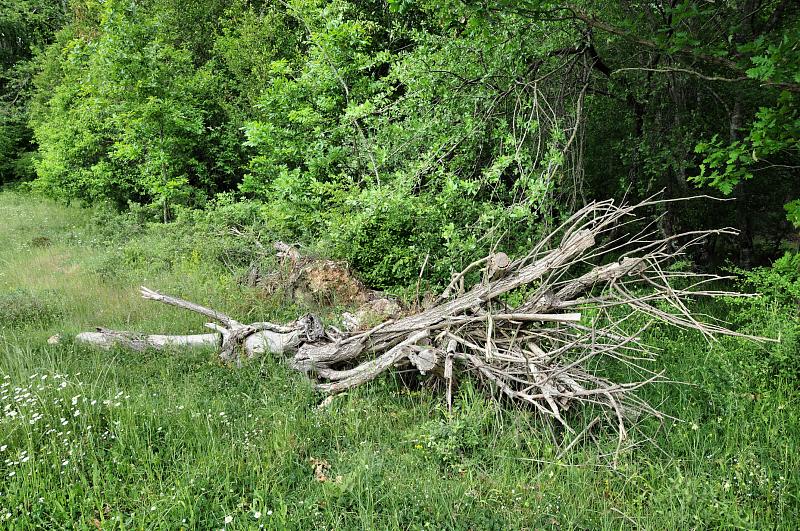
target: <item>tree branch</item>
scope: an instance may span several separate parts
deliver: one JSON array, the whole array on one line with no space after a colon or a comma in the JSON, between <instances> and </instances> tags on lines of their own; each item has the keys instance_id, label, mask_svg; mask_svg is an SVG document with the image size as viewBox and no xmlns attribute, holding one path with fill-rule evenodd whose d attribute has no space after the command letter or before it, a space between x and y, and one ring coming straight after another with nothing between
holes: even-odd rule
<instances>
[{"instance_id":1,"label":"tree branch","mask_svg":"<svg viewBox=\"0 0 800 531\"><path fill-rule=\"evenodd\" d=\"M572 12L575 17L590 26L624 38L648 48L663 51L663 47L654 41L636 36L624 29L598 19L582 11L576 6L568 3L565 8ZM717 66L725 68L742 75L740 79L734 81L744 81L752 79L745 75L746 68L742 67L740 64L725 57L720 57L699 52L694 48L686 46L678 48L678 52ZM763 80L762 84L793 92L800 92L800 84L791 82L782 82L767 80Z\"/></svg>"}]
</instances>

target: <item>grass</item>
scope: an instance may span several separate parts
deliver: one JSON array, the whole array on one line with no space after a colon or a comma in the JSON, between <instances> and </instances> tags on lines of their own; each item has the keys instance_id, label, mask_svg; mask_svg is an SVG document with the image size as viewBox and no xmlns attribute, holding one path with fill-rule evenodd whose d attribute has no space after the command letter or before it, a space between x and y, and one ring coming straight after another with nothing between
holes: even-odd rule
<instances>
[{"instance_id":1,"label":"grass","mask_svg":"<svg viewBox=\"0 0 800 531\"><path fill-rule=\"evenodd\" d=\"M660 362L674 379L692 383L657 387L644 391L649 400L685 422L641 425L654 440L622 452L616 468L609 467L616 441L611 430L601 431L556 461L570 435L548 432L530 412L503 409L485 399L468 384L461 387L452 416L443 409L441 397L405 387L391 377L339 397L325 410L316 409L321 399L302 378L269 356L235 370L217 364L212 353L96 351L74 344L70 338L97 325L150 332L200 330L202 321L184 312L138 299L135 287L142 283L255 320L288 318L299 310L238 286L228 268L205 258L203 235L191 237L176 227L134 231L123 239L112 236L93 213L7 192L0 194L0 472L0 527L11 529L175 529L332 528L355 529L576 529L797 528L800 510L798 380L790 372L769 370L768 350L732 339L710 346L698 337L664 329L649 338L663 349ZM766 327L780 328L787 320L780 312L762 317ZM316 481L313 462L322 464L329 481ZM54 334L62 334L59 345L46 342Z\"/></svg>"}]
</instances>

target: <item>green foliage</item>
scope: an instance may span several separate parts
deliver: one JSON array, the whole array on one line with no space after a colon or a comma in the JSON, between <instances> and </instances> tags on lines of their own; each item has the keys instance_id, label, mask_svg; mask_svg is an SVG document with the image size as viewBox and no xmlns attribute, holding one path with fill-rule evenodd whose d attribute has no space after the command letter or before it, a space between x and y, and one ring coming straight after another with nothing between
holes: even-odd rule
<instances>
[{"instance_id":1,"label":"green foliage","mask_svg":"<svg viewBox=\"0 0 800 531\"><path fill-rule=\"evenodd\" d=\"M355 156L358 149L372 149L358 140L364 129L358 122L364 109L359 102L370 97L376 87L360 72L373 66L379 59L368 54L374 25L352 17L355 7L341 1L315 10L298 8L291 13L308 33L308 50L297 66L277 56L270 66L268 83L258 103L259 117L246 126L247 146L256 148L256 154L250 161L251 173L246 176L241 185L242 191L270 199L271 180L280 182L272 192L280 198L286 196L280 181L298 181L297 192L304 190L314 198L323 195L316 189L338 181L357 181L359 176L367 171L365 158ZM294 203L301 208L304 200Z\"/></svg>"},{"instance_id":2,"label":"green foliage","mask_svg":"<svg viewBox=\"0 0 800 531\"><path fill-rule=\"evenodd\" d=\"M458 263L468 261L495 244L490 238L501 238L510 251L536 237L540 221L548 221L556 206L552 199L559 181L566 136L555 123L545 127L533 121L515 129L512 122L534 111L534 96L513 90L497 96L497 87L482 83L464 84L466 78L486 76L513 84L515 75L526 75L526 54L543 43L544 33L529 34L522 43L509 38L523 21L513 21L500 33L486 31L489 21L478 21L465 36L444 38L432 33L409 31L390 22L397 35L384 35L385 28L351 4L339 2L324 6L295 4L288 14L307 32L305 55L274 60L265 74L270 80L259 101L257 118L246 125L247 144L254 153L240 189L265 202L274 231L305 239L320 240L337 255L347 258L372 286L388 288L406 285L418 275L424 256L429 255L428 278L440 284ZM399 40L414 43L404 53L392 53L391 46ZM424 6L426 16L437 17L434 6ZM540 155L543 141L548 151Z\"/></svg>"},{"instance_id":3,"label":"green foliage","mask_svg":"<svg viewBox=\"0 0 800 531\"><path fill-rule=\"evenodd\" d=\"M454 403L453 413L437 420L432 420L420 426L417 448L425 451L426 455L433 463L451 473L463 473L473 462L492 450L487 444L487 440L491 433L500 413L496 403L489 401L468 382L464 382Z\"/></svg>"},{"instance_id":4,"label":"green foliage","mask_svg":"<svg viewBox=\"0 0 800 531\"><path fill-rule=\"evenodd\" d=\"M788 157L795 158L800 154L800 109L797 102L797 91L782 90L775 100L768 106L759 106L751 123L746 127L744 137L726 142L714 135L710 141L698 143L694 151L704 156L699 175L692 179L697 183L706 184L721 191L728 196L742 180L753 178L754 171L763 170L763 160L773 161ZM751 67L746 70L747 77L762 82L783 87L782 83L800 83L800 76L797 72L800 64L800 52L795 44L800 36L800 27L796 23L779 36L770 36L760 35L752 41L739 46L739 52L750 55ZM796 223L793 203L789 203L787 210L789 219ZM767 170L773 165L778 163L767 164Z\"/></svg>"},{"instance_id":5,"label":"green foliage","mask_svg":"<svg viewBox=\"0 0 800 531\"><path fill-rule=\"evenodd\" d=\"M779 343L758 349L749 356L755 368L760 364L763 371L771 377L779 377L795 380L800 377L800 253L788 252L767 268L758 268L751 271L738 271L743 277L743 285L745 289L755 293L756 297L729 301L735 309L736 320L746 330L753 334L778 339Z\"/></svg>"},{"instance_id":6,"label":"green foliage","mask_svg":"<svg viewBox=\"0 0 800 531\"><path fill-rule=\"evenodd\" d=\"M37 163L37 188L57 196L90 200L110 199L122 207L131 201L156 203L161 206L164 221L172 217L170 205L201 205L207 194L227 185L231 174L230 159L236 159L238 147L229 143L229 125L216 123L225 112L220 105L219 80L212 74L211 65L197 67L193 54L179 38L179 28L164 28L165 12L148 5L129 6L125 3L107 2L97 12L91 29L71 27L61 33L59 43L42 60L44 66L37 82L42 93L33 123L42 158Z\"/></svg>"},{"instance_id":7,"label":"green foliage","mask_svg":"<svg viewBox=\"0 0 800 531\"><path fill-rule=\"evenodd\" d=\"M149 220L174 221L188 210L216 209L216 195L258 206L251 222L274 237L300 241L350 260L375 287L398 289L415 281L425 255L429 257L425 282L440 285L453 271L496 245L513 254L522 251L582 202L613 197L641 198L663 188L670 197L690 194L687 181L744 198L735 206L723 204L694 208L665 203L663 228L667 233L712 224L738 224L743 232L741 249L756 249L762 262L774 256L790 226L778 222L783 204L800 193L793 171L798 164L797 12L780 3L749 11L742 3L655 2L635 11L589 2L569 6L534 0L478 4L449 1L297 0L282 2L204 0L72 1L69 16L39 0L26 0L10 6L0 24L36 45L3 47L5 102L25 79L24 106L0 127L0 168L20 178L36 177L31 189L63 199L112 204L119 210L134 208ZM721 244L715 249L720 263L736 246ZM747 188L744 182L770 178L772 187ZM707 39L709 26L717 27L724 38ZM786 210L796 220L794 202Z\"/></svg>"},{"instance_id":8,"label":"green foliage","mask_svg":"<svg viewBox=\"0 0 800 531\"><path fill-rule=\"evenodd\" d=\"M37 70L33 57L52 39L55 32L65 21L66 2L53 2L46 0L1 0L0 5L0 185L15 180L30 180L33 176L33 160L35 148L32 144L32 135L27 123L29 115L29 105L34 92L31 80Z\"/></svg>"},{"instance_id":9,"label":"green foliage","mask_svg":"<svg viewBox=\"0 0 800 531\"><path fill-rule=\"evenodd\" d=\"M770 268L759 268L750 272L746 272L746 280L748 285L753 287L765 300L769 300L789 309L800 309L800 253L794 252L788 252L775 261Z\"/></svg>"},{"instance_id":10,"label":"green foliage","mask_svg":"<svg viewBox=\"0 0 800 531\"><path fill-rule=\"evenodd\" d=\"M796 97L791 93L783 91L774 107L761 107L758 111L747 135L741 140L725 143L716 135L708 142L698 143L695 149L697 153L705 155L700 174L692 180L718 189L728 196L742 179L753 178L752 167L762 159L787 151L791 153L800 151L800 111L797 106Z\"/></svg>"},{"instance_id":11,"label":"green foliage","mask_svg":"<svg viewBox=\"0 0 800 531\"><path fill-rule=\"evenodd\" d=\"M17 289L0 294L0 328L16 326L46 326L63 316L61 307L57 294L45 291L35 292L24 289Z\"/></svg>"},{"instance_id":12,"label":"green foliage","mask_svg":"<svg viewBox=\"0 0 800 531\"><path fill-rule=\"evenodd\" d=\"M787 203L784 207L787 213L787 218L795 227L800 228L800 199Z\"/></svg>"}]
</instances>

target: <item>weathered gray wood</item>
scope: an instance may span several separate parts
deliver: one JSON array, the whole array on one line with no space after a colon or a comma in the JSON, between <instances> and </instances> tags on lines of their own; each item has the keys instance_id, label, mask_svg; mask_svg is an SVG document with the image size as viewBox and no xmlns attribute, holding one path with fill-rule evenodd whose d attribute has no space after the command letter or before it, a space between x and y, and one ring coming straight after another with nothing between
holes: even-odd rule
<instances>
[{"instance_id":1,"label":"weathered gray wood","mask_svg":"<svg viewBox=\"0 0 800 531\"><path fill-rule=\"evenodd\" d=\"M95 332L82 332L75 337L78 342L89 344L105 349L109 349L115 346L128 348L139 351L149 349L162 349L166 347L199 348L219 348L222 337L218 334L168 335L146 335L123 331L117 331L100 328Z\"/></svg>"},{"instance_id":2,"label":"weathered gray wood","mask_svg":"<svg viewBox=\"0 0 800 531\"><path fill-rule=\"evenodd\" d=\"M315 387L324 392L337 393L362 384L371 380L396 363L406 356L408 352L406 348L416 343L428 335L427 329L411 335L404 341L389 350L384 354L379 357L364 363L360 367L357 371L350 370L347 377L331 383L323 384L319 384Z\"/></svg>"},{"instance_id":3,"label":"weathered gray wood","mask_svg":"<svg viewBox=\"0 0 800 531\"><path fill-rule=\"evenodd\" d=\"M438 353L435 349L431 349L424 349L418 352L412 351L408 353L408 358L412 365L418 369L420 373L424 375L433 370L437 365L439 361Z\"/></svg>"},{"instance_id":4,"label":"weathered gray wood","mask_svg":"<svg viewBox=\"0 0 800 531\"><path fill-rule=\"evenodd\" d=\"M347 317L345 331L325 326L316 316L306 315L289 324L261 323L243 324L221 312L144 288L141 296L208 316L218 322L206 324L217 333L183 336L146 336L123 332L104 331L81 334L77 339L105 347L116 344L136 349L161 348L165 345L218 345L223 360L238 364L242 358L270 352L284 356L291 367L308 375L322 392L337 393L372 380L393 366L413 367L421 373L431 373L446 380L448 409L452 407L452 388L456 371L470 373L518 404L528 404L571 429L564 414L574 403L587 402L605 407L617 419L621 438L626 435L623 419L645 413L660 414L630 392L664 376L640 364L655 355L638 339L647 325L631 332L630 313L639 312L648 320L711 334L744 336L713 323L701 322L690 313L685 302L695 296L737 295L696 288L718 277L690 273L663 272L663 265L709 234L727 234L727 230L694 232L681 235L690 241L682 246L674 245L675 235L663 240L645 232L625 237L625 228L636 209L656 204L650 199L635 206L616 206L611 200L587 205L535 246L528 255L513 262L504 253L496 252L473 262L453 277L449 285L431 306L410 316L398 311L367 331L358 330L368 315L364 308ZM638 374L649 374L644 381L624 383L609 382L592 359L608 355L637 369ZM512 292L522 287L533 288L529 301L509 308ZM276 248L286 260L305 261L296 249L279 243ZM481 280L465 290L466 274L481 266ZM673 278L688 279L689 288L675 288L670 283ZM621 249L631 251L620 260L617 256ZM622 306L628 313L608 311Z\"/></svg>"},{"instance_id":5,"label":"weathered gray wood","mask_svg":"<svg viewBox=\"0 0 800 531\"><path fill-rule=\"evenodd\" d=\"M140 295L147 300L153 300L199 313L214 320L221 322L228 328L234 328L242 324L223 313L179 298L167 295L151 290L144 286L140 286Z\"/></svg>"}]
</instances>

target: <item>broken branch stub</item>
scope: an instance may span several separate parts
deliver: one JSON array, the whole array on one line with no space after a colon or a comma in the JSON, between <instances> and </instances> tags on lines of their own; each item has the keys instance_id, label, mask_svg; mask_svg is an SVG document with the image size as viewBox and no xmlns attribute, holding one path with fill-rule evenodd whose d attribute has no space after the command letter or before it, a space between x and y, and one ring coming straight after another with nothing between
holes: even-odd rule
<instances>
[{"instance_id":1,"label":"broken branch stub","mask_svg":"<svg viewBox=\"0 0 800 531\"><path fill-rule=\"evenodd\" d=\"M731 292L709 290L704 287L721 277L685 271L666 271L676 258L711 234L734 234L731 229L696 231L663 239L654 223L640 222L636 214L662 201L652 198L636 205L616 205L612 200L593 203L582 208L523 257L513 261L501 252L473 262L455 276L433 305L417 313L388 319L366 330L351 322L344 332L324 324L312 314L285 325L269 323L243 324L220 312L142 287L143 297L193 311L219 322L207 325L218 333L189 336L134 336L129 333L107 331L79 334L78 340L102 346L116 344L131 348L221 345L220 354L226 362L239 363L240 358L270 352L285 356L290 366L306 374L322 392L336 393L368 382L394 367L410 368L446 381L448 408L451 403L452 383L459 373L470 374L515 403L528 405L570 429L565 412L579 403L602 406L624 437L626 420L644 413L661 416L656 410L636 396L635 389L664 379L663 374L645 366L655 359L655 353L639 337L654 322L696 330L711 338L718 334L747 337L716 324L701 321L689 311L687 302L695 297L737 296ZM614 382L603 375L603 359L621 363L629 369L630 381ZM532 291L525 301L516 308L508 308L501 298L522 286ZM295 263L303 261L295 248L280 244L277 251ZM468 272L482 266L483 277L468 289L463 285Z\"/></svg>"}]
</instances>

